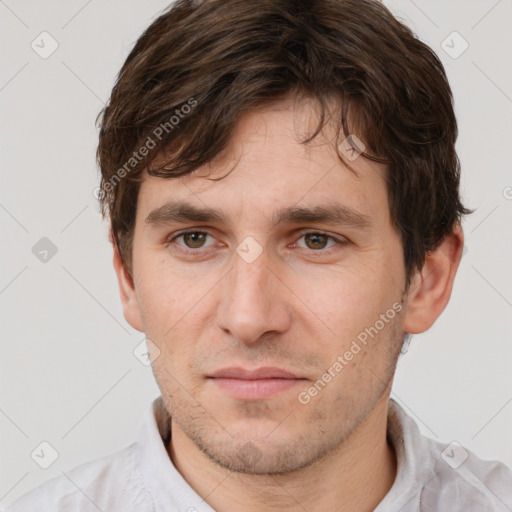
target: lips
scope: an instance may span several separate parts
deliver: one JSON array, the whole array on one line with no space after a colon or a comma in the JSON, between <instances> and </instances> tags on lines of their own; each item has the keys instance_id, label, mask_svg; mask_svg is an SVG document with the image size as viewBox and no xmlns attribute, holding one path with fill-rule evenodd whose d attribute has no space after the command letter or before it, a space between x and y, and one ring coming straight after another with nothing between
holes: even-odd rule
<instances>
[{"instance_id":1,"label":"lips","mask_svg":"<svg viewBox=\"0 0 512 512\"><path fill-rule=\"evenodd\" d=\"M275 367L262 367L254 370L250 370L238 367L232 367L219 370L208 376L209 380L215 385L217 389L233 398L241 400L261 400L270 399L281 393L292 389L306 380L289 371Z\"/></svg>"},{"instance_id":2,"label":"lips","mask_svg":"<svg viewBox=\"0 0 512 512\"><path fill-rule=\"evenodd\" d=\"M275 367L263 367L253 370L249 370L238 367L229 367L217 371L208 377L215 378L224 378L248 380L271 379L299 379L300 377L288 371Z\"/></svg>"}]
</instances>

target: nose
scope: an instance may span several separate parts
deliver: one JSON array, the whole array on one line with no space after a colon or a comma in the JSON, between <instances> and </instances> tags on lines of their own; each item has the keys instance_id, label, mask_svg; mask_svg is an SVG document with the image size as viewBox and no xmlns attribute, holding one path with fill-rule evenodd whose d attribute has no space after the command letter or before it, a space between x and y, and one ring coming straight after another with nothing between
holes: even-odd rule
<instances>
[{"instance_id":1,"label":"nose","mask_svg":"<svg viewBox=\"0 0 512 512\"><path fill-rule=\"evenodd\" d=\"M276 268L272 269L270 261L264 250L257 259L251 262L245 261L239 254L235 254L232 268L223 281L223 285L220 290L222 295L217 313L218 324L221 329L242 343L249 344L255 343L265 335L283 333L291 326L291 306L289 302L291 293L280 278Z\"/></svg>"}]
</instances>

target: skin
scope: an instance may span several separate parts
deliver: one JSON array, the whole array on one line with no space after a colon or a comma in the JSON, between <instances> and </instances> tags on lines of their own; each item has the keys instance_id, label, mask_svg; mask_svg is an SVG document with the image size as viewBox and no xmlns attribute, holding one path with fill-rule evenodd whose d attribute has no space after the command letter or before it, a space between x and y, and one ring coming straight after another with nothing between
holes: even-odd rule
<instances>
[{"instance_id":1,"label":"skin","mask_svg":"<svg viewBox=\"0 0 512 512\"><path fill-rule=\"evenodd\" d=\"M114 249L114 264L118 278L125 317L133 328L145 333L160 352L154 351L153 371L172 420L172 440L167 448L174 465L197 492L218 512L282 510L287 511L372 511L391 488L396 474L396 458L386 439L386 422L390 389L404 333L422 333L432 325L448 302L462 250L463 234L458 225L435 252L428 252L424 267L414 275L410 287L406 289L402 242L391 223L383 166L361 157L350 163L358 176L349 171L337 157L334 126L329 125L308 145L299 144L307 131L317 126L314 105L308 101L288 98L243 115L225 152L208 165L178 180L146 176L139 192L133 247L133 280L127 272L119 253ZM230 365L251 369L267 366L281 367L303 378L291 388L267 400L234 399L206 376ZM274 224L272 214L282 208L298 206L311 207L332 203L340 204L367 217L368 227L314 222ZM402 308L306 405L298 401L298 393L309 389L349 348L357 335L377 322L395 303ZM182 200L193 205L223 211L227 223L186 221L151 226L144 221L151 211L170 200ZM263 250L250 264L236 253L237 247L251 235ZM205 232L210 236L193 239L182 237L167 241L185 228ZM307 238L308 233L324 233L333 237ZM231 174L219 181L211 181L233 168Z\"/></svg>"}]
</instances>

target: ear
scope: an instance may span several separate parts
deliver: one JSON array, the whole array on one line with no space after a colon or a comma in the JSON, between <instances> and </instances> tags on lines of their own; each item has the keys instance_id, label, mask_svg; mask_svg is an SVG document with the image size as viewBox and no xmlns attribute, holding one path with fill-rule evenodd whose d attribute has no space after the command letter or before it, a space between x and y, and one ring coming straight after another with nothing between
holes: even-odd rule
<instances>
[{"instance_id":1,"label":"ear","mask_svg":"<svg viewBox=\"0 0 512 512\"><path fill-rule=\"evenodd\" d=\"M133 280L127 270L116 245L113 244L114 255L113 256L113 263L117 276L120 290L120 294L124 316L128 323L135 329L141 332L144 332L143 324L134 284Z\"/></svg>"},{"instance_id":2,"label":"ear","mask_svg":"<svg viewBox=\"0 0 512 512\"><path fill-rule=\"evenodd\" d=\"M408 292L406 314L405 312L403 329L405 333L416 334L421 333L429 329L444 310L450 298L455 277L462 255L464 238L461 226L457 224L451 233L445 237L440 245L433 251L427 252L425 262L421 270L414 275Z\"/></svg>"}]
</instances>

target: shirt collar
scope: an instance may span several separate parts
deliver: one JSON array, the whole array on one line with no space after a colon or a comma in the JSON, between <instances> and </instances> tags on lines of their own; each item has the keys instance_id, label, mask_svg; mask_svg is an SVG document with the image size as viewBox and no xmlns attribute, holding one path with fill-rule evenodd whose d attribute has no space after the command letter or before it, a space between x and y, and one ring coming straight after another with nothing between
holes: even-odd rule
<instances>
[{"instance_id":1,"label":"shirt collar","mask_svg":"<svg viewBox=\"0 0 512 512\"><path fill-rule=\"evenodd\" d=\"M392 488L373 512L383 512L389 510L400 510L404 512L408 510L418 510L422 488L435 476L435 466L436 462L430 455L429 439L421 434L417 425L413 420L395 400L389 399L389 405L387 427L387 437L395 452L397 460L397 473Z\"/></svg>"},{"instance_id":2,"label":"shirt collar","mask_svg":"<svg viewBox=\"0 0 512 512\"><path fill-rule=\"evenodd\" d=\"M169 414L161 396L159 396L152 403L148 409L139 430L138 439L138 458L140 465L139 469L145 482L145 487L149 490L157 511L175 510L181 512L215 512L192 488L175 467L166 450L171 430L171 423Z\"/></svg>"},{"instance_id":3,"label":"shirt collar","mask_svg":"<svg viewBox=\"0 0 512 512\"><path fill-rule=\"evenodd\" d=\"M215 512L191 487L175 467L166 450L171 433L171 419L161 395L152 402L148 409L139 430L138 443L140 469L146 485L158 510L169 510L173 505L178 511ZM429 455L428 439L422 436L416 424L395 400L389 399L387 437L394 449L397 459L397 473L393 486L374 512L382 512L386 510L417 506L422 488L435 475L434 466L435 461Z\"/></svg>"}]
</instances>

